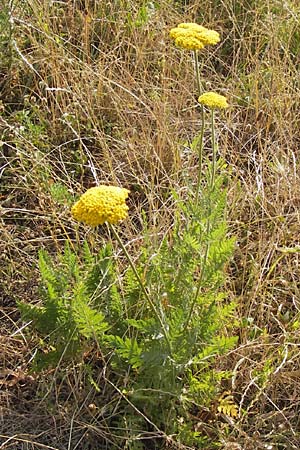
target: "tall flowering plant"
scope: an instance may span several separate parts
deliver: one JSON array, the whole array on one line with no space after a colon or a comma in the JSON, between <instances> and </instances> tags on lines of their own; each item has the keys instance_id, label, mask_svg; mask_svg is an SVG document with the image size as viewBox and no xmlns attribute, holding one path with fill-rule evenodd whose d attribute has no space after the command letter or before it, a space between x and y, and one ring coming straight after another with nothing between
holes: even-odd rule
<instances>
[{"instance_id":1,"label":"tall flowering plant","mask_svg":"<svg viewBox=\"0 0 300 450\"><path fill-rule=\"evenodd\" d=\"M39 305L19 304L23 315L30 319L43 338L44 348L36 354L37 367L43 367L82 357L95 346L110 357L104 364L109 364L117 383L117 392L121 395L120 410L117 414L121 430L137 412L146 429L164 430L160 436L172 435L187 444L200 443L202 436L194 432L189 420L189 409L194 405L209 407L210 400L218 394L218 382L226 374L214 371L211 365L215 357L234 345L235 339L227 336L224 327L233 316L234 304L222 292L226 265L233 253L234 239L227 237L226 216L226 194L222 161L218 160L214 117L215 111L229 107L226 98L214 92L199 92L198 102L202 109L202 126L199 156L199 168L196 189L190 179L184 197L174 191L169 193L175 198L174 225L160 242L155 244L151 238L151 230L144 222L144 240L139 257L132 258L128 245L124 244L118 227L121 222L128 219L129 208L126 202L130 194L129 190L122 187L102 185L88 189L74 204L71 210L72 217L84 227L104 228L106 237L98 254L85 242L81 249L67 243L64 252L53 259L45 252L40 252L43 304ZM183 23L171 30L170 35L178 47L196 52L209 45L216 45L220 39L218 32L193 23ZM212 158L206 158L207 171L203 171L203 142L206 108L211 112ZM115 251L116 245L121 249L127 263L121 262ZM134 441L135 428L126 431ZM124 416L124 403L132 408ZM197 71L198 88L201 80Z\"/></svg>"}]
</instances>

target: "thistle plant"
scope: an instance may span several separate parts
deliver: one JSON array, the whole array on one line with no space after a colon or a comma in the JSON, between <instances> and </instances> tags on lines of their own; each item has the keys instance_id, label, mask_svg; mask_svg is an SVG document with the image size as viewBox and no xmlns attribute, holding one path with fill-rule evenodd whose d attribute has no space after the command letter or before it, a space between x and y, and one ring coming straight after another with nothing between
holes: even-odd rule
<instances>
[{"instance_id":1,"label":"thistle plant","mask_svg":"<svg viewBox=\"0 0 300 450\"><path fill-rule=\"evenodd\" d=\"M40 269L42 277L42 305L19 305L23 315L30 319L42 337L46 351L39 351L36 358L43 366L82 357L85 349L95 346L111 353L110 364L119 380L122 393L141 414L141 418L147 418L166 433L185 437L189 443L200 443L201 437L190 430L190 440L187 436L189 406L193 404L209 405L210 398L217 394L216 373L211 366L215 357L234 345L235 337L227 338L224 326L233 321L234 302L225 300L226 296L222 291L226 266L233 253L235 239L227 237L226 210L226 196L224 164L217 157L214 115L217 108L222 109L228 106L226 98L214 92L200 94L198 101L202 108L202 123L198 178L195 190L190 182L183 196L174 191L170 192L175 204L173 228L156 247L150 239L151 229L144 222L144 243L140 249L140 257L133 260L118 231L119 222L127 219L129 209L126 203L130 190L121 187L100 185L87 190L72 207L71 213L74 219L90 227L107 226L109 231L107 239L97 256L86 242L81 248L66 246L64 251L52 260L46 252L40 252ZM181 24L170 32L177 46L197 52L207 45L219 42L219 33L196 24ZM202 155L205 118L205 108L211 109L212 158L206 161L207 171L202 171ZM125 267L114 255L115 245L120 247L128 263ZM118 420L123 426L123 409ZM121 385L126 373L126 386ZM184 423L178 421L179 416L184 418ZM197 74L198 86L200 90L200 78Z\"/></svg>"}]
</instances>

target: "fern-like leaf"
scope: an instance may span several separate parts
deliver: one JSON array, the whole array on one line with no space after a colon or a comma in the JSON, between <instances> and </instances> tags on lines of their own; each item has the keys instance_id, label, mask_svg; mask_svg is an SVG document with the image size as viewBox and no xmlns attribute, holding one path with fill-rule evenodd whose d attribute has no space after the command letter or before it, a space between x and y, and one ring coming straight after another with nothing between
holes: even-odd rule
<instances>
[{"instance_id":1,"label":"fern-like leaf","mask_svg":"<svg viewBox=\"0 0 300 450\"><path fill-rule=\"evenodd\" d=\"M81 335L87 338L97 338L102 340L104 334L109 328L109 324L105 320L104 313L93 310L89 305L82 301L78 301L73 307L73 316L76 326L78 330Z\"/></svg>"}]
</instances>

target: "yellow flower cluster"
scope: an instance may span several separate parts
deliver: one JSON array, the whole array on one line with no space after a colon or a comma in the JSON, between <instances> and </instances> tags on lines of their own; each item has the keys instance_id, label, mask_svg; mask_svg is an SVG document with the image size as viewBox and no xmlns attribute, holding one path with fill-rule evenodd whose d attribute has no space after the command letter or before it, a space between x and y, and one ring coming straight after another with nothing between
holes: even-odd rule
<instances>
[{"instance_id":1,"label":"yellow flower cluster","mask_svg":"<svg viewBox=\"0 0 300 450\"><path fill-rule=\"evenodd\" d=\"M94 187L87 190L73 206L71 211L73 218L92 226L102 225L105 221L111 224L114 224L126 218L128 214L128 207L126 204L126 200L130 191L123 188L113 186L99 185L101 186Z\"/></svg>"},{"instance_id":2,"label":"yellow flower cluster","mask_svg":"<svg viewBox=\"0 0 300 450\"><path fill-rule=\"evenodd\" d=\"M219 33L213 30L208 29L202 26L195 23L180 23L176 28L172 28L169 34L172 39L174 39L176 45L179 47L190 50L199 50L203 49L207 45L213 45L217 44L220 40Z\"/></svg>"},{"instance_id":3,"label":"yellow flower cluster","mask_svg":"<svg viewBox=\"0 0 300 450\"><path fill-rule=\"evenodd\" d=\"M223 96L212 91L204 93L198 98L198 102L203 105L213 109L218 108L223 109L221 108L226 108L230 105L228 105L226 97Z\"/></svg>"}]
</instances>

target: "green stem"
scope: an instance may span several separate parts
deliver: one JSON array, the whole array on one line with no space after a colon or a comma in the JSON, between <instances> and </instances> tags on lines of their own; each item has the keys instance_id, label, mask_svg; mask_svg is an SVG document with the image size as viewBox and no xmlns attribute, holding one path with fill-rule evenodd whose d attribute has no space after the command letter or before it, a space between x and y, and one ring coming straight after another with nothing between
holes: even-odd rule
<instances>
[{"instance_id":1,"label":"green stem","mask_svg":"<svg viewBox=\"0 0 300 450\"><path fill-rule=\"evenodd\" d=\"M201 105L201 126L199 148L199 153L198 151L199 159L199 164L197 184L196 191L196 204L198 204L199 198L199 194L201 182L202 175L203 155L203 142L205 122L204 111L204 107L205 106ZM202 90L202 85L200 75L199 62L198 53L197 49L193 51L194 55L195 67L198 94L199 97L202 93L203 89Z\"/></svg>"},{"instance_id":2,"label":"green stem","mask_svg":"<svg viewBox=\"0 0 300 450\"><path fill-rule=\"evenodd\" d=\"M200 138L198 143L199 149L198 154L199 158L198 175L196 191L196 200L195 198L196 205L198 205L199 199L200 188L202 176L203 156L203 152L204 132L205 124L204 107L205 106L201 105L201 116L202 120L201 123Z\"/></svg>"},{"instance_id":3,"label":"green stem","mask_svg":"<svg viewBox=\"0 0 300 450\"><path fill-rule=\"evenodd\" d=\"M168 334L162 319L156 309L154 304L149 295L139 274L138 273L133 261L132 260L118 233L113 225L109 223L109 227L119 244L122 249L129 264L134 273L135 276L148 303L154 314L161 326L163 334L165 338L169 351L170 357L172 354L172 349Z\"/></svg>"},{"instance_id":4,"label":"green stem","mask_svg":"<svg viewBox=\"0 0 300 450\"><path fill-rule=\"evenodd\" d=\"M205 247L205 251L200 274L196 290L195 295L190 308L188 317L184 326L183 330L183 334L185 334L192 316L194 311L195 306L199 295L203 279L203 276L207 260L209 248L209 243L207 242ZM208 231L209 229L210 225L208 223Z\"/></svg>"},{"instance_id":5,"label":"green stem","mask_svg":"<svg viewBox=\"0 0 300 450\"><path fill-rule=\"evenodd\" d=\"M202 85L200 77L199 62L198 54L197 50L195 50L193 51L194 55L195 66L196 76L198 92L198 96L200 96L202 93Z\"/></svg>"},{"instance_id":6,"label":"green stem","mask_svg":"<svg viewBox=\"0 0 300 450\"><path fill-rule=\"evenodd\" d=\"M217 148L215 135L214 112L214 108L211 111L211 124L212 146L212 153L213 151L212 160L212 170L210 182L210 190L208 190L209 197L208 208L208 214L206 231L207 239L208 239L211 227L210 218L212 208L211 201L211 193L214 186L215 181L216 165L216 154ZM188 327L190 321L193 314L194 310L201 288L203 277L204 272L207 261L209 250L209 242L207 241L205 245L205 251L203 260L201 268L201 271L196 290L194 298L192 302L186 322L183 331L184 334ZM198 201L198 194L200 186L199 177L198 178L197 190L196 197L196 201Z\"/></svg>"},{"instance_id":7,"label":"green stem","mask_svg":"<svg viewBox=\"0 0 300 450\"><path fill-rule=\"evenodd\" d=\"M214 112L214 109L212 109L211 112L211 122L212 142L212 167L211 180L210 185L211 189L213 189L215 181L216 167L216 156L217 148L215 134Z\"/></svg>"}]
</instances>

